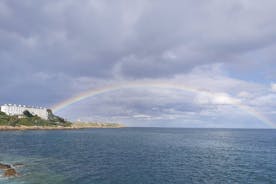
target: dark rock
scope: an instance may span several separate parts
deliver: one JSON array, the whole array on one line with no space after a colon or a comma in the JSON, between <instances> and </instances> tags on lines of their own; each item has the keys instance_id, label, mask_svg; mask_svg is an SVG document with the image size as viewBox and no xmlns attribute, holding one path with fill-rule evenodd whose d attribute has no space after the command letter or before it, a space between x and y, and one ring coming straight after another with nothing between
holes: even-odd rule
<instances>
[{"instance_id":1,"label":"dark rock","mask_svg":"<svg viewBox=\"0 0 276 184\"><path fill-rule=\"evenodd\" d=\"M24 165L23 163L15 163L11 165L16 168L21 167L25 166Z\"/></svg>"},{"instance_id":2,"label":"dark rock","mask_svg":"<svg viewBox=\"0 0 276 184\"><path fill-rule=\"evenodd\" d=\"M16 170L12 168L5 170L4 175L4 177L10 177L18 175L17 174Z\"/></svg>"},{"instance_id":3,"label":"dark rock","mask_svg":"<svg viewBox=\"0 0 276 184\"><path fill-rule=\"evenodd\" d=\"M10 169L11 167L11 165L5 164L0 163L0 168L1 170Z\"/></svg>"}]
</instances>

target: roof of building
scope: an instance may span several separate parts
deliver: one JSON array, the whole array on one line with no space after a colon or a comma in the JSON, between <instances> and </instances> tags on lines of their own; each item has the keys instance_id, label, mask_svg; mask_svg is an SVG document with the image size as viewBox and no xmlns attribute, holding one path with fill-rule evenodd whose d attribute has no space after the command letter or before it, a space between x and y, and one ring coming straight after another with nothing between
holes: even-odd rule
<instances>
[{"instance_id":1,"label":"roof of building","mask_svg":"<svg viewBox=\"0 0 276 184\"><path fill-rule=\"evenodd\" d=\"M26 105L22 105L18 104L19 105L15 104L5 104L0 106L11 106L20 107L29 108L42 109L47 109L43 107L30 106Z\"/></svg>"}]
</instances>

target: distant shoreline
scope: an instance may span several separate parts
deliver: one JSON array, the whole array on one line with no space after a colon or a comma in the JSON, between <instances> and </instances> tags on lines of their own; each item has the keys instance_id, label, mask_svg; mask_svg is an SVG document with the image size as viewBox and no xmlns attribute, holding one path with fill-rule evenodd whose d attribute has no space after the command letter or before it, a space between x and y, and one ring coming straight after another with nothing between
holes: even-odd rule
<instances>
[{"instance_id":1,"label":"distant shoreline","mask_svg":"<svg viewBox=\"0 0 276 184\"><path fill-rule=\"evenodd\" d=\"M0 126L0 131L16 131L33 130L73 130L84 129L101 128L123 128L125 127L121 125L111 126L100 125L98 126L75 126L73 125L68 127L60 126Z\"/></svg>"}]
</instances>

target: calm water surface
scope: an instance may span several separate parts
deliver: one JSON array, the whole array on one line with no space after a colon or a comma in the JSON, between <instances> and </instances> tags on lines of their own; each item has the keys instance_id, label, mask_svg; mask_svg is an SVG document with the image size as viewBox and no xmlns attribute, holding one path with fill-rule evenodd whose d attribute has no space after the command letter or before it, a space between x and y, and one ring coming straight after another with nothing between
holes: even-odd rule
<instances>
[{"instance_id":1,"label":"calm water surface","mask_svg":"<svg viewBox=\"0 0 276 184\"><path fill-rule=\"evenodd\" d=\"M20 131L0 132L0 162L11 163L19 162L24 163L24 167L17 169L22 176L8 179L0 177L0 184L120 184L137 184L210 183L276 183L276 130L251 130L229 129L170 129L148 128L126 128L122 129L99 129L64 131Z\"/></svg>"}]
</instances>

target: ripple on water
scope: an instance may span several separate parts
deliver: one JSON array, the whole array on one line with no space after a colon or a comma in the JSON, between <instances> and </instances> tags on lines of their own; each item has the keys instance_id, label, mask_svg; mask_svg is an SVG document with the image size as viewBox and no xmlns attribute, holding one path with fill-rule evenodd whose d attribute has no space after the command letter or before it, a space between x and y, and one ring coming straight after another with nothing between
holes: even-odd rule
<instances>
[{"instance_id":1,"label":"ripple on water","mask_svg":"<svg viewBox=\"0 0 276 184\"><path fill-rule=\"evenodd\" d=\"M136 183L151 184L156 183L160 184L205 183L276 183L276 130L262 130L186 129L126 128L124 129L108 129L65 131L31 131L18 133L6 132L0 133L0 162L11 164L17 162L23 163L25 165L17 170L23 176L12 178L0 178L0 184L106 184Z\"/></svg>"}]
</instances>

